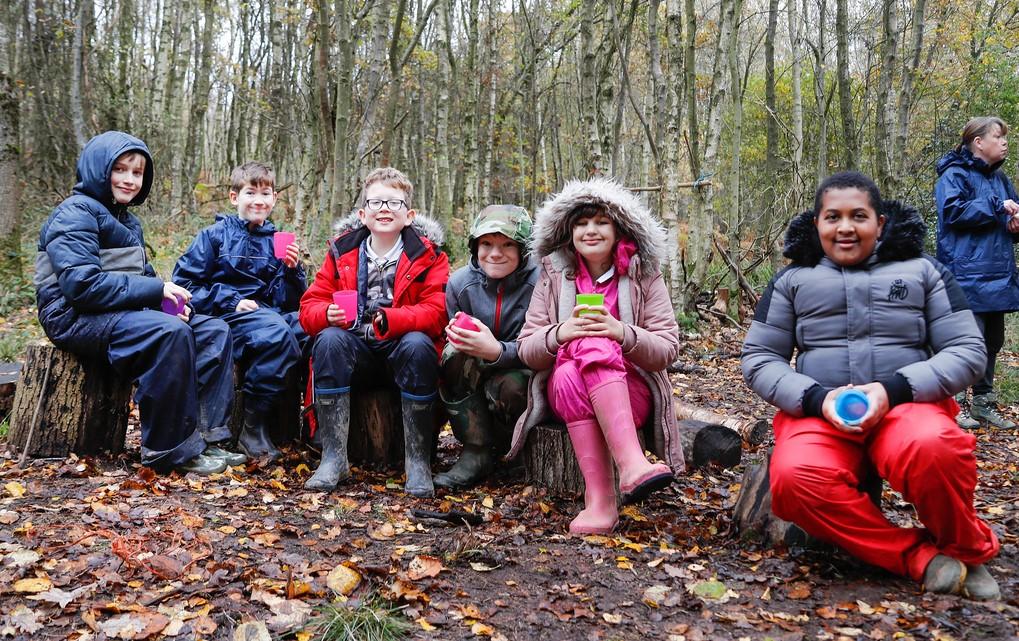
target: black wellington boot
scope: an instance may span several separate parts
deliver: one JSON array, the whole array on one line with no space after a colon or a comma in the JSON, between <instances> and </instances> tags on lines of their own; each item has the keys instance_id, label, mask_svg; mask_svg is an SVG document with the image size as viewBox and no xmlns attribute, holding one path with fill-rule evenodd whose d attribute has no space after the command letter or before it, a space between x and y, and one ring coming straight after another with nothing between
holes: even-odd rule
<instances>
[{"instance_id":1,"label":"black wellington boot","mask_svg":"<svg viewBox=\"0 0 1019 641\"><path fill-rule=\"evenodd\" d=\"M454 489L466 489L472 487L491 473L496 459L494 450L495 442L493 431L495 428L483 393L475 393L462 400L454 402L444 401L450 417L450 422L454 435L463 445L461 456L449 470L434 477L434 485Z\"/></svg>"},{"instance_id":2,"label":"black wellington boot","mask_svg":"<svg viewBox=\"0 0 1019 641\"><path fill-rule=\"evenodd\" d=\"M434 428L434 419L431 401L423 402L403 397L402 405L405 451L405 470L407 478L404 491L413 496L421 498L430 497L435 495L430 466Z\"/></svg>"},{"instance_id":3,"label":"black wellington boot","mask_svg":"<svg viewBox=\"0 0 1019 641\"><path fill-rule=\"evenodd\" d=\"M318 395L315 400L317 424L316 434L321 434L322 452L320 463L313 476L305 482L305 489L317 491L329 491L335 488L339 482L351 476L347 451L350 414L350 394L340 394L338 395Z\"/></svg>"},{"instance_id":4,"label":"black wellington boot","mask_svg":"<svg viewBox=\"0 0 1019 641\"><path fill-rule=\"evenodd\" d=\"M244 410L244 417L243 426L238 439L238 448L250 458L266 457L272 462L280 457L279 451L272 442L268 433L267 411L252 407L246 403Z\"/></svg>"}]
</instances>

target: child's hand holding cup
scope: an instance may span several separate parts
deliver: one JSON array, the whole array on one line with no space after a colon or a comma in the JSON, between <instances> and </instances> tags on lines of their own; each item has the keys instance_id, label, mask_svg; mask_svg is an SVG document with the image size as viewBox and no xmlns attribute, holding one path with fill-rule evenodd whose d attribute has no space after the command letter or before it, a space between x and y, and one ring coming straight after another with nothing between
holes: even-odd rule
<instances>
[{"instance_id":1,"label":"child's hand holding cup","mask_svg":"<svg viewBox=\"0 0 1019 641\"><path fill-rule=\"evenodd\" d=\"M299 253L300 249L296 242L296 235L291 232L277 231L273 237L273 245L275 257L283 261L284 265L290 268L296 267L299 258Z\"/></svg>"},{"instance_id":2,"label":"child's hand holding cup","mask_svg":"<svg viewBox=\"0 0 1019 641\"><path fill-rule=\"evenodd\" d=\"M604 305L604 293L587 293L585 294L577 294L576 299L577 305L587 305L588 309L582 309L577 312L577 316L590 315L594 315L601 314L601 310L589 309L594 307L599 307Z\"/></svg>"},{"instance_id":3,"label":"child's hand holding cup","mask_svg":"<svg viewBox=\"0 0 1019 641\"><path fill-rule=\"evenodd\" d=\"M344 326L348 326L352 325L357 316L358 294L356 290L339 290L332 293L333 304L329 308L327 312L327 319L331 325Z\"/></svg>"}]
</instances>

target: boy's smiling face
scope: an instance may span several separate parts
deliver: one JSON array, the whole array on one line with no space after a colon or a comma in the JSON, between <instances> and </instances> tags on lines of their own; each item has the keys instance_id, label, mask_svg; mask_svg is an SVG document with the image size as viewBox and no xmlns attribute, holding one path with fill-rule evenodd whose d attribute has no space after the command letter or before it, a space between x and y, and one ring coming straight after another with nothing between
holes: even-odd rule
<instances>
[{"instance_id":1,"label":"boy's smiling face","mask_svg":"<svg viewBox=\"0 0 1019 641\"><path fill-rule=\"evenodd\" d=\"M365 191L363 207L357 211L359 218L373 236L379 236L387 238L395 238L414 219L416 212L408 207L406 194L402 189L387 185L382 182L377 182L370 185ZM371 208L368 201L382 201L381 207L377 210ZM391 207L389 201L403 201L396 207Z\"/></svg>"},{"instance_id":2,"label":"boy's smiling face","mask_svg":"<svg viewBox=\"0 0 1019 641\"><path fill-rule=\"evenodd\" d=\"M262 225L270 214L276 202L278 195L271 184L256 185L248 182L239 192L231 190L229 194L231 204L237 208L238 215L241 219L256 225Z\"/></svg>"},{"instance_id":3,"label":"boy's smiling face","mask_svg":"<svg viewBox=\"0 0 1019 641\"><path fill-rule=\"evenodd\" d=\"M127 205L139 194L143 186L146 160L145 156L136 152L127 152L116 159L111 169L110 183L113 199L117 204Z\"/></svg>"}]
</instances>

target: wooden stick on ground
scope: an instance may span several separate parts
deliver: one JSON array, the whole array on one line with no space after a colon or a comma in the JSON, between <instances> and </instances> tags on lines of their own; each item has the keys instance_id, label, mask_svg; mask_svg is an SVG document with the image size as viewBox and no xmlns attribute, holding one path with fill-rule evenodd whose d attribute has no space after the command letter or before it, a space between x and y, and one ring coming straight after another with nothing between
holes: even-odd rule
<instances>
[{"instance_id":1,"label":"wooden stick on ground","mask_svg":"<svg viewBox=\"0 0 1019 641\"><path fill-rule=\"evenodd\" d=\"M674 404L677 419L690 419L707 423L722 425L736 431L746 444L754 446L759 445L765 441L770 426L768 421L764 419L744 419L718 414L714 412L688 404L676 399Z\"/></svg>"},{"instance_id":2,"label":"wooden stick on ground","mask_svg":"<svg viewBox=\"0 0 1019 641\"><path fill-rule=\"evenodd\" d=\"M38 400L33 413L30 424L24 447L18 461L18 467L22 469L27 458L28 453L31 446L33 436L36 428L40 410L47 393L46 390L51 369L52 360L48 360L46 366Z\"/></svg>"}]
</instances>

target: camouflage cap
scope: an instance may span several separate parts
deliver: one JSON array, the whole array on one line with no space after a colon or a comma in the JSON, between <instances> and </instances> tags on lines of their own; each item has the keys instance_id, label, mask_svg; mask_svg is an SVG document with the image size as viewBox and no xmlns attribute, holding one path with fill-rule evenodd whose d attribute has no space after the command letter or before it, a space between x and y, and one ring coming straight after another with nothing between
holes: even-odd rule
<instances>
[{"instance_id":1,"label":"camouflage cap","mask_svg":"<svg viewBox=\"0 0 1019 641\"><path fill-rule=\"evenodd\" d=\"M525 246L530 239L531 233L532 221L527 211L522 207L511 205L491 205L484 208L473 221L470 231L470 239L474 240L486 234L495 233L500 233Z\"/></svg>"}]
</instances>

